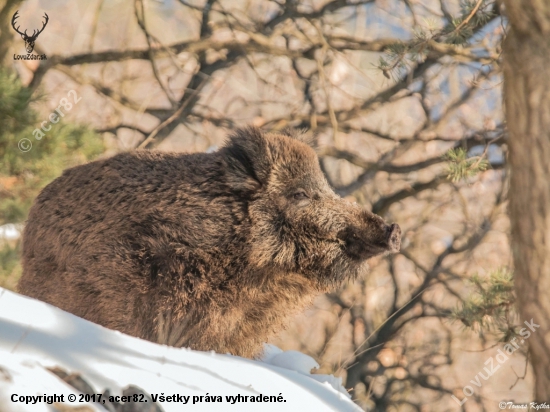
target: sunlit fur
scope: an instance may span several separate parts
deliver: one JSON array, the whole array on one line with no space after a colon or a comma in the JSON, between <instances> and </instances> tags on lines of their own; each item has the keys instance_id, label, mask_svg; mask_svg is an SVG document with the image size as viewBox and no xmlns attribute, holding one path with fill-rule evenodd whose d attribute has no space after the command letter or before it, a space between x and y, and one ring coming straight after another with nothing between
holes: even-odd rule
<instances>
[{"instance_id":1,"label":"sunlit fur","mask_svg":"<svg viewBox=\"0 0 550 412\"><path fill-rule=\"evenodd\" d=\"M264 134L253 127L236 131L219 151L208 154L174 154L146 151L134 151L67 170L39 195L30 213L23 240L23 275L19 285L20 291L107 327L156 342L251 357L257 355L270 335L280 330L292 315L307 306L316 295L366 273L368 257L398 249L400 232L396 225L389 227L378 217L338 197L326 182L313 149L292 133Z\"/></svg>"}]
</instances>

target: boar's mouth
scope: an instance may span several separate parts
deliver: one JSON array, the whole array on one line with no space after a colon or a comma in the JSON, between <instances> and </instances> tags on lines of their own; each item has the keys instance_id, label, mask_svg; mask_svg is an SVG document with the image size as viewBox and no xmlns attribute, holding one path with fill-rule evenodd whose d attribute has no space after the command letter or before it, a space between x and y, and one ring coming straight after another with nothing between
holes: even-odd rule
<instances>
[{"instance_id":1,"label":"boar's mouth","mask_svg":"<svg viewBox=\"0 0 550 412\"><path fill-rule=\"evenodd\" d=\"M352 226L347 227L338 234L338 238L343 242L343 248L346 254L353 259L360 260L364 260L374 256L388 252L393 253L399 252L401 243L401 230L398 224L386 225L384 224L381 228L377 229L375 234L365 230Z\"/></svg>"}]
</instances>

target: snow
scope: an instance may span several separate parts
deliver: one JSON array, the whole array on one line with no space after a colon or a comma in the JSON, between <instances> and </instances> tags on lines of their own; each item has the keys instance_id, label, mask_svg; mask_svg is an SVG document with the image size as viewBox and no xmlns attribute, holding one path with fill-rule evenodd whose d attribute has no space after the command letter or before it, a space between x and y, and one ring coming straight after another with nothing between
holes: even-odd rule
<instances>
[{"instance_id":1,"label":"snow","mask_svg":"<svg viewBox=\"0 0 550 412\"><path fill-rule=\"evenodd\" d=\"M1 351L2 356L0 363L0 401L1 411L12 412L24 412L28 411L39 412L52 412L48 407L48 401L52 401L55 399L46 399L44 402L28 405L19 402L15 403L11 401L11 395L16 394L30 396L49 394L60 394L64 393L66 398L70 394L74 394L78 396L79 392L61 380L56 378L52 373L43 368L39 363L14 354L7 355ZM80 406L86 406L95 412L104 412L103 408L99 406L95 406L87 402L77 404Z\"/></svg>"},{"instance_id":2,"label":"snow","mask_svg":"<svg viewBox=\"0 0 550 412\"><path fill-rule=\"evenodd\" d=\"M330 375L309 374L319 365L311 358L294 350L284 352L272 345L267 345L262 361L256 361L233 356L159 345L104 328L44 303L0 288L0 408L1 412L53 411L44 401L31 405L11 402L11 395L26 396L64 394L65 403L74 407L88 405L91 411L106 412L101 404L71 403L67 400L68 395L80 393L45 368L57 366L69 373L79 373L99 394L108 389L112 395L122 395L122 389L134 384L149 394L189 396L188 403L158 402L165 412L188 410L195 411L286 411L290 410L313 411L360 411L341 385L341 380ZM238 402L230 403L225 396L281 396L281 402ZM222 402L206 402L206 395L216 398Z\"/></svg>"},{"instance_id":3,"label":"snow","mask_svg":"<svg viewBox=\"0 0 550 412\"><path fill-rule=\"evenodd\" d=\"M303 374L308 374L314 369L318 369L319 367L318 363L312 358L297 351L290 351L282 352L277 354L270 359L270 360L266 362L272 365L302 373Z\"/></svg>"},{"instance_id":4,"label":"snow","mask_svg":"<svg viewBox=\"0 0 550 412\"><path fill-rule=\"evenodd\" d=\"M9 223L11 224L0 225L0 240L16 240L20 238L22 229L22 225L18 224L13 224Z\"/></svg>"}]
</instances>

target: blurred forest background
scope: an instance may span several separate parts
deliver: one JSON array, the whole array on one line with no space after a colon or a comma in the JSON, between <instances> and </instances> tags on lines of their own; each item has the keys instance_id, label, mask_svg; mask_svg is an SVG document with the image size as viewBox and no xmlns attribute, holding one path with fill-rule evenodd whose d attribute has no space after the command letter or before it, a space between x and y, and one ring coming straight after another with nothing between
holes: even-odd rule
<instances>
[{"instance_id":1,"label":"blurred forest background","mask_svg":"<svg viewBox=\"0 0 550 412\"><path fill-rule=\"evenodd\" d=\"M316 300L315 305L271 341L283 349L297 349L314 357L321 364L321 372L339 375L357 403L368 411L495 411L499 401L531 402L533 379L524 344L491 376L473 385L479 371L486 375L487 360L517 335L521 322L514 307L510 227L506 211L508 180L506 169L507 140L502 107L501 43L508 27L498 2L487 0L121 0L0 0L0 286L15 289L21 270L18 258L19 234L32 201L42 187L72 165L138 148L191 152L216 150L232 128L250 123L272 132L288 126L307 129L315 134L322 166L329 180L339 194L400 225L404 234L401 254L371 260L371 275ZM11 26L12 16L18 9L21 29L39 29L47 12L50 21L36 41L34 53L48 55L45 61L14 60L13 54L25 54L25 43ZM475 390L461 406L466 384ZM60 106L64 116L54 115Z\"/></svg>"}]
</instances>

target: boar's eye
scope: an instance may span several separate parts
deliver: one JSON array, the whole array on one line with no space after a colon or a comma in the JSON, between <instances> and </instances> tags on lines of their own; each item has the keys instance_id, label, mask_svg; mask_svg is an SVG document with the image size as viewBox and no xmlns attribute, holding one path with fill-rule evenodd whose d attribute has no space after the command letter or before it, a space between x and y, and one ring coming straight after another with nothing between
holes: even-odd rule
<instances>
[{"instance_id":1,"label":"boar's eye","mask_svg":"<svg viewBox=\"0 0 550 412\"><path fill-rule=\"evenodd\" d=\"M308 195L303 190L299 190L301 191L298 191L292 195L293 199L300 201L301 200L309 199Z\"/></svg>"}]
</instances>

